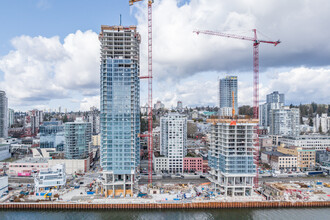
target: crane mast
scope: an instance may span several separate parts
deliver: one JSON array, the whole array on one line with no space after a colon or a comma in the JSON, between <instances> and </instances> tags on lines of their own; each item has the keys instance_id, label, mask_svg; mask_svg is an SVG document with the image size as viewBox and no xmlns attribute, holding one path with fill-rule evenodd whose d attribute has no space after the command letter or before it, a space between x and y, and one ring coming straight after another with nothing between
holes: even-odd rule
<instances>
[{"instance_id":1,"label":"crane mast","mask_svg":"<svg viewBox=\"0 0 330 220\"><path fill-rule=\"evenodd\" d=\"M256 29L253 29L254 37L242 36L240 35L224 33L220 32L205 30L200 30L192 31L198 35L198 34L202 33L202 34L219 36L224 37L237 39L241 40L252 41L253 43L253 73L254 71L253 78L253 118L255 119L259 119L259 44L262 43L272 44L275 46L282 42L278 41L280 40L276 41L258 40L257 33ZM255 128L255 136L254 141L255 143L254 160L256 167L256 177L254 182L256 189L258 186L259 177L258 179L259 171L258 173L259 164L259 124L257 124Z\"/></svg>"},{"instance_id":2,"label":"crane mast","mask_svg":"<svg viewBox=\"0 0 330 220\"><path fill-rule=\"evenodd\" d=\"M152 172L153 150L153 122L152 101L152 5L154 1L152 0L148 0L148 75L146 76L141 76L140 79L148 79L148 117L147 115L148 121L148 133L147 137L148 141L147 143L148 151L148 184L152 184ZM134 3L142 1L143 0L130 0L128 5L132 6Z\"/></svg>"}]
</instances>

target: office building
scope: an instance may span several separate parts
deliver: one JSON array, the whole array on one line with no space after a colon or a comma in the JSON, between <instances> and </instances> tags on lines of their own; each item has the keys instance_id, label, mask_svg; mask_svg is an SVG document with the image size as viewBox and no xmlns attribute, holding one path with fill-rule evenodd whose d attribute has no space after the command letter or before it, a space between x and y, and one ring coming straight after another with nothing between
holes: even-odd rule
<instances>
[{"instance_id":1,"label":"office building","mask_svg":"<svg viewBox=\"0 0 330 220\"><path fill-rule=\"evenodd\" d=\"M57 152L58 151L64 151L64 144L65 140L64 133L64 126L61 121L56 121L52 120L52 121L43 122L39 129L40 143L40 148L55 148Z\"/></svg>"},{"instance_id":2,"label":"office building","mask_svg":"<svg viewBox=\"0 0 330 220\"><path fill-rule=\"evenodd\" d=\"M4 91L0 91L0 138L7 138L8 136L8 100Z\"/></svg>"},{"instance_id":3,"label":"office building","mask_svg":"<svg viewBox=\"0 0 330 220\"><path fill-rule=\"evenodd\" d=\"M100 115L101 128L100 164L103 170L103 187L107 196L124 195L132 195L134 185L137 179L137 168L140 162L140 144L139 140L140 128L140 86L139 77L140 73L139 54L140 35L137 31L136 26L122 27L124 26L101 26L101 32L99 36L101 43L101 70L100 74L101 84L101 117Z\"/></svg>"},{"instance_id":4,"label":"office building","mask_svg":"<svg viewBox=\"0 0 330 220\"><path fill-rule=\"evenodd\" d=\"M89 155L89 148L92 140L91 131L91 123L87 122L83 122L82 118L77 118L75 122L68 122L64 124L65 143L64 146L64 155L66 159L86 159Z\"/></svg>"},{"instance_id":5,"label":"office building","mask_svg":"<svg viewBox=\"0 0 330 220\"><path fill-rule=\"evenodd\" d=\"M284 94L280 94L278 91L274 91L273 93L267 95L266 98L266 103L262 105L260 105L259 110L260 126L265 128L269 128L270 125L271 127L270 118L271 110L280 109L284 106L285 102L285 98Z\"/></svg>"},{"instance_id":6,"label":"office building","mask_svg":"<svg viewBox=\"0 0 330 220\"><path fill-rule=\"evenodd\" d=\"M268 132L272 135L293 136L298 136L300 133L300 113L299 108L295 108L283 107L280 109L271 109L270 112L270 132Z\"/></svg>"},{"instance_id":7,"label":"office building","mask_svg":"<svg viewBox=\"0 0 330 220\"><path fill-rule=\"evenodd\" d=\"M253 179L256 175L256 166L254 163L254 158L253 154L255 150L254 141L254 130L259 120L251 119L252 120L243 119L238 119L236 122L229 119L220 119L212 123L211 131L209 157L208 156L209 166L211 169L209 178L215 190L226 196L250 196L253 189Z\"/></svg>"},{"instance_id":8,"label":"office building","mask_svg":"<svg viewBox=\"0 0 330 220\"><path fill-rule=\"evenodd\" d=\"M183 115L176 113L171 112L167 115L160 118L160 154L168 158L169 173L183 173L183 159L186 155L187 149L186 150L187 138L187 118Z\"/></svg>"},{"instance_id":9,"label":"office building","mask_svg":"<svg viewBox=\"0 0 330 220\"><path fill-rule=\"evenodd\" d=\"M235 107L234 105L235 110L235 114L238 115L238 100L237 98L238 96L237 76L228 76L220 80L219 84L220 102L219 104L220 108L220 114L223 113L228 112L228 108L230 108L230 112L229 110L230 113L233 106L232 105L233 98L232 100L232 95L234 92L234 97ZM221 110L222 108L226 108L226 110Z\"/></svg>"}]
</instances>

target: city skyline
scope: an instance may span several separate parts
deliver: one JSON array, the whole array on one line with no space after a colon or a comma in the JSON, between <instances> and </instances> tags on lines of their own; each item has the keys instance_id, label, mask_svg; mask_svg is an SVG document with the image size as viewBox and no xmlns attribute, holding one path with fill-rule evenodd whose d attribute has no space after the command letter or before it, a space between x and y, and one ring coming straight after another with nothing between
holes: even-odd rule
<instances>
[{"instance_id":1,"label":"city skyline","mask_svg":"<svg viewBox=\"0 0 330 220\"><path fill-rule=\"evenodd\" d=\"M326 104L330 98L327 88L330 82L330 69L327 59L330 54L329 45L323 45L327 36L326 19L330 4L326 1L293 1L289 3L282 1L274 1L262 3L255 7L256 1L247 2L241 1L211 1L207 3L197 0L185 1L169 0L154 2L154 13L154 103L159 100L169 106L175 106L179 99L187 106L208 105L217 106L217 80L227 75L238 75L239 98L238 105L252 104L252 48L251 43L208 36L196 36L191 32L195 29L203 29L216 30L252 36L250 29L256 28L274 40L281 39L282 44L275 48L266 45L260 46L260 104L266 99L266 94L276 91L286 94L288 104L310 103L313 101ZM0 38L0 88L5 91L8 97L9 107L18 110L58 108L60 106L73 110L87 110L92 106L99 106L99 58L100 46L97 38L100 25L119 25L119 17L121 13L123 25L136 25L142 37L141 48L141 75L146 75L146 4L142 2L130 8L127 1L104 1L92 2L82 1L77 11L72 9L77 6L72 2L44 0L40 1L27 1L16 7L18 2L1 3L1 18L7 22L0 24L1 30L6 30ZM147 83L141 81L141 106L147 102L146 87ZM14 10L27 19L8 18ZM113 12L104 18L104 12L109 11ZM259 38L268 38L260 34Z\"/></svg>"}]
</instances>

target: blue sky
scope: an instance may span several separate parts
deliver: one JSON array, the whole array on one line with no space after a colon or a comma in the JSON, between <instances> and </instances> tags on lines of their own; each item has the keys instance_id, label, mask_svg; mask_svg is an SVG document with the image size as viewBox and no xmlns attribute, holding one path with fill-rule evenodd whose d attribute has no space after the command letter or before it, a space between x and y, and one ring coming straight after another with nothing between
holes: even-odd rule
<instances>
[{"instance_id":1,"label":"blue sky","mask_svg":"<svg viewBox=\"0 0 330 220\"><path fill-rule=\"evenodd\" d=\"M285 0L253 1L237 0L190 0L155 0L153 12L154 102L160 100L169 107L175 105L178 100L182 100L184 105L192 106L201 105L218 105L218 78L227 75L239 75L239 105L252 104L252 44L248 42L218 37L192 34L193 29L206 29L251 36L251 28L258 28L260 37L273 40L281 39L282 43L275 48L269 45L260 45L260 99L264 101L265 95L275 90L285 93L287 104L309 103L313 101L328 104L330 100L329 90L330 78L330 45L328 41L330 35L329 20L330 2L326 0L287 1ZM141 76L146 72L146 36L147 31L146 12L146 1L130 7L127 0L12 0L0 2L0 89L5 90L9 99L9 106L18 110L59 108L73 110L85 110L94 105L98 106L99 98L98 73L99 45L97 37L101 24L118 25L122 13L122 25L137 25L142 36L141 51ZM147 101L145 82L141 82L141 106Z\"/></svg>"},{"instance_id":2,"label":"blue sky","mask_svg":"<svg viewBox=\"0 0 330 220\"><path fill-rule=\"evenodd\" d=\"M12 0L8 1L0 1L0 18L2 22L0 23L1 33L0 37L1 47L1 55L6 55L11 48L10 41L14 37L22 35L51 37L56 35L60 36L62 40L67 35L78 30L86 31L87 30L92 30L99 33L101 23L102 24L119 24L119 17L121 13L123 18L122 21L124 25L137 24L136 19L131 15L128 1L116 0L96 0L92 1L88 0Z\"/></svg>"}]
</instances>

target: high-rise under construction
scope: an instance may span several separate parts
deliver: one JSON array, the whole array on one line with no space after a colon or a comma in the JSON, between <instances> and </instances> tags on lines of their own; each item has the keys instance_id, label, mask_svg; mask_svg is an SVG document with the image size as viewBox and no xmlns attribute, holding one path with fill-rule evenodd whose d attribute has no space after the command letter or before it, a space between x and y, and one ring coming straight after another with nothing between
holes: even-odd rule
<instances>
[{"instance_id":1,"label":"high-rise under construction","mask_svg":"<svg viewBox=\"0 0 330 220\"><path fill-rule=\"evenodd\" d=\"M101 157L100 162L103 171L103 188L106 196L125 196L133 194L133 189L137 179L137 170L140 160L139 156L140 148L139 136L140 130L140 89L139 74L140 70L139 59L139 53L140 35L137 31L135 26L124 27L122 26L108 26L102 25L99 37L101 44L101 65L100 69L101 111L100 119L101 123L101 146L100 153Z\"/></svg>"}]
</instances>

